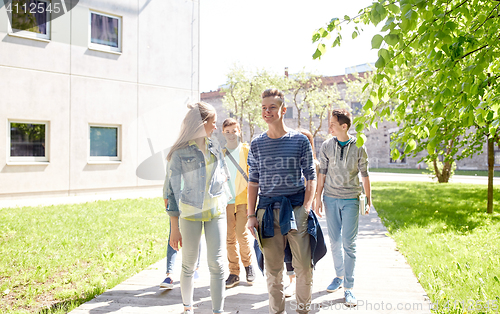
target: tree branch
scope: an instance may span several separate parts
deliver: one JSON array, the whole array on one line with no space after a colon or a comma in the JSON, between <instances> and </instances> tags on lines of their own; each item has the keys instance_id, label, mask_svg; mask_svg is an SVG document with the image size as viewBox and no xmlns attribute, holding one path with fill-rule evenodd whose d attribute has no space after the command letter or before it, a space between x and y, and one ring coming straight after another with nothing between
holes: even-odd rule
<instances>
[{"instance_id":1,"label":"tree branch","mask_svg":"<svg viewBox=\"0 0 500 314\"><path fill-rule=\"evenodd\" d=\"M399 52L392 58L391 59L388 63L392 62L392 61L404 51L415 39L419 37L419 35L415 35Z\"/></svg>"},{"instance_id":2,"label":"tree branch","mask_svg":"<svg viewBox=\"0 0 500 314\"><path fill-rule=\"evenodd\" d=\"M475 32L485 24L486 22L490 17L494 10L498 8L500 5L500 3L498 4L488 13L487 17L483 22L483 23L476 28L473 32Z\"/></svg>"},{"instance_id":3,"label":"tree branch","mask_svg":"<svg viewBox=\"0 0 500 314\"><path fill-rule=\"evenodd\" d=\"M444 13L444 17L445 16L450 13L454 11L463 5L470 0L464 0L464 1L451 10ZM439 19L440 18L435 18L437 19L434 19L432 23L433 23ZM448 3L449 5L449 2Z\"/></svg>"},{"instance_id":4,"label":"tree branch","mask_svg":"<svg viewBox=\"0 0 500 314\"><path fill-rule=\"evenodd\" d=\"M443 31L444 27L447 14L451 12L452 11L448 11L444 14L443 19L441 31L442 29ZM451 1L452 0L449 0L446 5L445 11L446 10L447 10L449 5Z\"/></svg>"},{"instance_id":5,"label":"tree branch","mask_svg":"<svg viewBox=\"0 0 500 314\"><path fill-rule=\"evenodd\" d=\"M496 15L494 15L487 18L486 20L492 19L500 17L500 13L499 15L494 16ZM500 0L497 0L499 1L500 1Z\"/></svg>"},{"instance_id":6,"label":"tree branch","mask_svg":"<svg viewBox=\"0 0 500 314\"><path fill-rule=\"evenodd\" d=\"M474 50L467 53L461 57L456 60L455 63L456 63L462 59L474 53L487 47L488 47L488 45L484 45L484 46L478 48Z\"/></svg>"}]
</instances>

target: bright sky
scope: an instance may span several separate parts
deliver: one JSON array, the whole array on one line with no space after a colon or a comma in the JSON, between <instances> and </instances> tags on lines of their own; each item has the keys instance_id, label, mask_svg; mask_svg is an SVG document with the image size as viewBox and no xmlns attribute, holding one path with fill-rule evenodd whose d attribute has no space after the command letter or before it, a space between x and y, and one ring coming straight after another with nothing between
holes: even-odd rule
<instances>
[{"instance_id":1,"label":"bright sky","mask_svg":"<svg viewBox=\"0 0 500 314\"><path fill-rule=\"evenodd\" d=\"M337 0L225 0L201 0L200 5L200 35L200 92L206 92L216 89L226 81L226 75L233 64L244 66L247 70L264 69L280 74L284 72L285 67L289 67L289 73L298 73L304 68L310 72L327 76L344 74L346 67L375 62L377 58L377 50L371 50L371 38L377 33L374 27L363 26L364 32L354 40L351 39L353 27L343 26L343 41L341 47L330 48L320 61L311 59L316 48L311 39L314 31L323 26L334 17L343 18L346 14L351 17L356 16L359 10L371 4L372 0L343 1Z\"/></svg>"}]
</instances>

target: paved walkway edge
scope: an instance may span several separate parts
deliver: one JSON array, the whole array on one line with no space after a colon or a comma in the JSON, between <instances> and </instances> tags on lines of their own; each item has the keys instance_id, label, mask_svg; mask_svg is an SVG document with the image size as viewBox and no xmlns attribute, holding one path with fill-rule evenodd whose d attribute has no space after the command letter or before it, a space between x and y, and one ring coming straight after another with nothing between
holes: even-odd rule
<instances>
[{"instance_id":1,"label":"paved walkway edge","mask_svg":"<svg viewBox=\"0 0 500 314\"><path fill-rule=\"evenodd\" d=\"M375 211L369 215L360 217L360 229L357 244L357 260L354 292L358 300L357 313L431 313L428 297L401 253L397 249L394 240L386 235L387 231ZM165 278L165 259L161 260L143 271L74 310L70 314L127 313L182 313L182 302L178 280L180 272L181 262L180 256L174 271L175 288L171 290L160 289L158 285ZM268 313L268 298L265 280L259 271L255 284L251 285L244 282L244 271L242 271L242 282L237 286L226 291L225 309L226 313ZM334 272L332 255L329 251L326 256L319 262L314 271L313 296L310 313L327 313L339 311L352 311L343 305L343 290L328 294L325 289L334 277ZM200 275L200 279L195 285L195 313L211 313L211 305L209 287L209 276L204 247L203 249ZM295 298L287 298L287 313L294 313L296 308ZM329 247L329 241L326 229L326 221L323 217L320 221Z\"/></svg>"}]
</instances>

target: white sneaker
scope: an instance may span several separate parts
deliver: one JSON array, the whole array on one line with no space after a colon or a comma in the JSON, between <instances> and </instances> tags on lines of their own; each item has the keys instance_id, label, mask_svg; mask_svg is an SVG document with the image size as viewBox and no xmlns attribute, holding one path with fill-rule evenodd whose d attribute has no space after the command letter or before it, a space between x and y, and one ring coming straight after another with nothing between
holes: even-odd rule
<instances>
[{"instance_id":1,"label":"white sneaker","mask_svg":"<svg viewBox=\"0 0 500 314\"><path fill-rule=\"evenodd\" d=\"M286 298L290 297L294 295L296 290L296 282L294 281L288 285L284 290L284 294Z\"/></svg>"}]
</instances>

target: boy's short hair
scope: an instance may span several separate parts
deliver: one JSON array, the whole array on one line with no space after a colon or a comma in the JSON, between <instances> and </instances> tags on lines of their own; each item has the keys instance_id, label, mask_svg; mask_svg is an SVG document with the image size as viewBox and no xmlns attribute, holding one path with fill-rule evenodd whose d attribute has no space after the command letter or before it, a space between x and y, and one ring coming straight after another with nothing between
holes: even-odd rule
<instances>
[{"instance_id":1,"label":"boy's short hair","mask_svg":"<svg viewBox=\"0 0 500 314\"><path fill-rule=\"evenodd\" d=\"M350 129L352 122L352 116L351 114L348 110L344 109L334 109L332 112L332 117L337 117L337 119L340 125L347 124L348 128L348 130Z\"/></svg>"},{"instance_id":2,"label":"boy's short hair","mask_svg":"<svg viewBox=\"0 0 500 314\"><path fill-rule=\"evenodd\" d=\"M275 88L270 88L272 89L267 89L261 94L262 99L269 97L277 97L280 99L281 103L280 105L284 105L285 104L284 97L284 93L281 91Z\"/></svg>"},{"instance_id":3,"label":"boy's short hair","mask_svg":"<svg viewBox=\"0 0 500 314\"><path fill-rule=\"evenodd\" d=\"M224 128L234 125L237 125L237 127L241 132L241 129L239 124L236 119L231 118L227 118L223 121L222 128L224 131Z\"/></svg>"}]
</instances>

